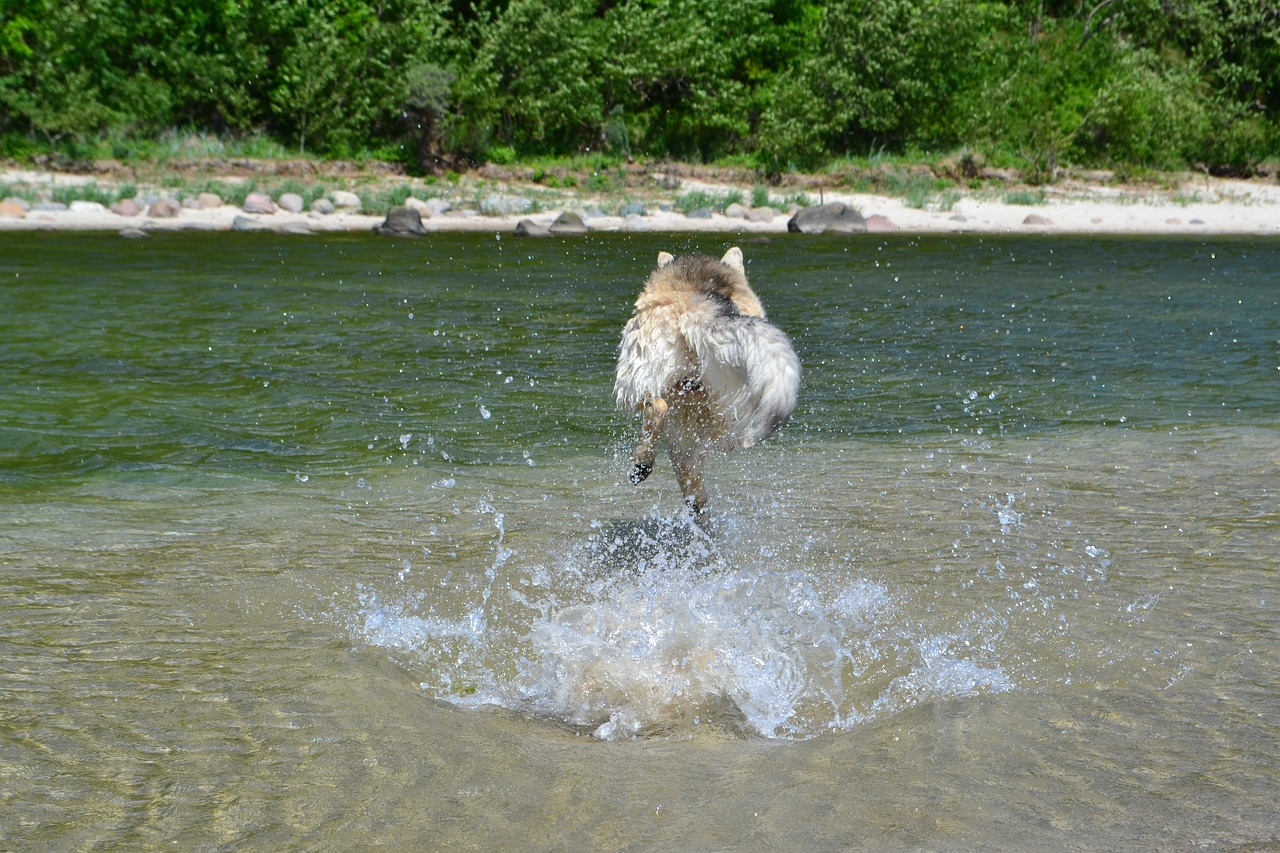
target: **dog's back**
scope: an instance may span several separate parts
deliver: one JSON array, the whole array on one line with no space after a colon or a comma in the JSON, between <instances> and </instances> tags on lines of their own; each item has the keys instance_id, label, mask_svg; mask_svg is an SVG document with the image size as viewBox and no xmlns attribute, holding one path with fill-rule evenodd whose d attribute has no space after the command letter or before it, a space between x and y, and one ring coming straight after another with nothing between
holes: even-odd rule
<instances>
[{"instance_id":1,"label":"dog's back","mask_svg":"<svg viewBox=\"0 0 1280 853\"><path fill-rule=\"evenodd\" d=\"M645 424L632 478L637 483L646 477L669 409L675 425L669 439L669 449L686 494L695 505L701 504L701 461L708 450L746 448L768 436L787 421L796 403L800 366L786 334L766 320L763 306L748 284L740 250L734 247L720 260L698 255L675 258L664 252L637 301L634 314L623 332L614 391L620 408L645 412Z\"/></svg>"}]
</instances>

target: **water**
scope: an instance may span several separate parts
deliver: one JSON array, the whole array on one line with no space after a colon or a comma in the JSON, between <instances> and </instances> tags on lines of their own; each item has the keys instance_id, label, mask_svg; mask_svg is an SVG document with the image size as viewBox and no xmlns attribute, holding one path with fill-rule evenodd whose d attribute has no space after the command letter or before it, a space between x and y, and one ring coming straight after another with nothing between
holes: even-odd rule
<instances>
[{"instance_id":1,"label":"water","mask_svg":"<svg viewBox=\"0 0 1280 853\"><path fill-rule=\"evenodd\" d=\"M17 850L166 849L1270 849L1280 843L1280 635L1275 617L1280 547L1280 245L1273 241L997 238L783 239L745 246L749 272L773 319L790 332L806 369L800 408L781 436L712 467L713 523L690 525L668 469L635 488L625 478L635 423L610 408L613 347L657 250L724 252L727 236L621 236L530 242L457 234L401 243L358 236L162 235L135 242L105 236L21 234L0 245L0 847Z\"/></svg>"}]
</instances>

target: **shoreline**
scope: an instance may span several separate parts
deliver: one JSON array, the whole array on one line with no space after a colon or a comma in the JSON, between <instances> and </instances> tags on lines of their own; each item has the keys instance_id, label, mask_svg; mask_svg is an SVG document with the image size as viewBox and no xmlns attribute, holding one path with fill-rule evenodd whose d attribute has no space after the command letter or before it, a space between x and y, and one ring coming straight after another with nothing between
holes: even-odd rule
<instances>
[{"instance_id":1,"label":"shoreline","mask_svg":"<svg viewBox=\"0 0 1280 853\"><path fill-rule=\"evenodd\" d=\"M1280 185L1274 181L1249 181L1194 177L1175 189L1159 191L1067 182L1040 189L1035 203L1015 203L982 193L957 192L943 210L938 204L911 207L904 198L814 189L810 194L812 204L840 202L859 210L867 220L867 233L936 234L1189 235L1280 236ZM0 210L0 231L122 232L127 236L176 231L269 231L288 234L372 233L387 217L353 211L252 213L226 203L209 208L178 207L175 216L119 215L95 203L73 202L68 210ZM546 228L564 211L580 214L589 232L718 233L756 235L786 234L791 212L779 211L761 222L704 210L701 217L688 216L653 201L643 214L624 216L599 212L611 203L585 192L561 192L557 198L539 203L543 209L520 214L487 215L464 203L475 196L458 189L458 207L442 214L416 203L425 233L482 232L515 234L517 224L525 220ZM12 171L0 173L0 185L17 183L46 188L93 184L94 177ZM723 196L734 190L750 194L750 188L688 180L680 182L681 191ZM493 198L519 198L540 188L516 184L492 185Z\"/></svg>"}]
</instances>

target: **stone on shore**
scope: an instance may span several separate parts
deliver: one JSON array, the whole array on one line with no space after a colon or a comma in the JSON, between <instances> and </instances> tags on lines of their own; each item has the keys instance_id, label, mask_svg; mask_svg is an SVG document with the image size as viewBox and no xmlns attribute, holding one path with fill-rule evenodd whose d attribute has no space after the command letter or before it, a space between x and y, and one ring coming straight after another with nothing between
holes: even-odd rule
<instances>
[{"instance_id":1,"label":"stone on shore","mask_svg":"<svg viewBox=\"0 0 1280 853\"><path fill-rule=\"evenodd\" d=\"M1022 224L1034 226L1047 226L1053 224L1052 220L1037 214L1030 214L1024 219Z\"/></svg>"},{"instance_id":2,"label":"stone on shore","mask_svg":"<svg viewBox=\"0 0 1280 853\"><path fill-rule=\"evenodd\" d=\"M276 207L270 197L264 193L258 192L251 192L246 197L241 207L244 212L249 214L268 215L276 213Z\"/></svg>"},{"instance_id":3,"label":"stone on shore","mask_svg":"<svg viewBox=\"0 0 1280 853\"><path fill-rule=\"evenodd\" d=\"M410 196L404 200L404 206L410 209L417 211L422 218L430 218L435 215L432 205L423 200L413 196Z\"/></svg>"},{"instance_id":4,"label":"stone on shore","mask_svg":"<svg viewBox=\"0 0 1280 853\"><path fill-rule=\"evenodd\" d=\"M740 204L735 202L727 206L724 210L723 215L728 218L745 219L747 215L747 208Z\"/></svg>"},{"instance_id":5,"label":"stone on shore","mask_svg":"<svg viewBox=\"0 0 1280 853\"><path fill-rule=\"evenodd\" d=\"M515 228L515 235L522 237L548 237L552 235L550 229L527 219L523 219L518 222Z\"/></svg>"},{"instance_id":6,"label":"stone on shore","mask_svg":"<svg viewBox=\"0 0 1280 853\"><path fill-rule=\"evenodd\" d=\"M319 198L312 202L310 206L311 212L325 216L333 214L336 208L332 201L326 198Z\"/></svg>"},{"instance_id":7,"label":"stone on shore","mask_svg":"<svg viewBox=\"0 0 1280 853\"><path fill-rule=\"evenodd\" d=\"M4 203L14 205L21 209L24 213L29 211L31 207L30 202L23 198L15 196L8 196L3 201Z\"/></svg>"},{"instance_id":8,"label":"stone on shore","mask_svg":"<svg viewBox=\"0 0 1280 853\"><path fill-rule=\"evenodd\" d=\"M872 233L879 233L900 231L900 228L888 218L882 215L873 215L865 218L866 228L867 232Z\"/></svg>"},{"instance_id":9,"label":"stone on shore","mask_svg":"<svg viewBox=\"0 0 1280 853\"><path fill-rule=\"evenodd\" d=\"M382 236L420 236L427 233L423 225L418 211L404 206L398 206L391 208L382 224L375 227L374 232Z\"/></svg>"},{"instance_id":10,"label":"stone on shore","mask_svg":"<svg viewBox=\"0 0 1280 853\"><path fill-rule=\"evenodd\" d=\"M128 239L138 239L148 236L146 231L140 228L131 226L122 229L118 232L118 236Z\"/></svg>"},{"instance_id":11,"label":"stone on shore","mask_svg":"<svg viewBox=\"0 0 1280 853\"><path fill-rule=\"evenodd\" d=\"M692 219L707 220L712 219L714 215L710 207L703 207L689 211L686 215L687 218Z\"/></svg>"},{"instance_id":12,"label":"stone on shore","mask_svg":"<svg viewBox=\"0 0 1280 853\"><path fill-rule=\"evenodd\" d=\"M141 212L139 205L134 199L122 199L111 205L110 210L117 215L125 217L131 217L138 216Z\"/></svg>"},{"instance_id":13,"label":"stone on shore","mask_svg":"<svg viewBox=\"0 0 1280 853\"><path fill-rule=\"evenodd\" d=\"M807 234L862 233L867 231L866 221L858 210L842 203L835 202L802 209L796 212L788 222L788 232Z\"/></svg>"},{"instance_id":14,"label":"stone on shore","mask_svg":"<svg viewBox=\"0 0 1280 853\"><path fill-rule=\"evenodd\" d=\"M7 199L0 202L0 218L23 219L26 215L26 210L21 206Z\"/></svg>"},{"instance_id":15,"label":"stone on shore","mask_svg":"<svg viewBox=\"0 0 1280 853\"><path fill-rule=\"evenodd\" d=\"M360 210L362 206L359 196L352 192L340 190L334 191L331 195L331 199L336 209L348 212L354 212Z\"/></svg>"},{"instance_id":16,"label":"stone on shore","mask_svg":"<svg viewBox=\"0 0 1280 853\"><path fill-rule=\"evenodd\" d=\"M197 195L196 199L202 209L215 209L223 206L223 199L217 194L210 192L202 192Z\"/></svg>"},{"instance_id":17,"label":"stone on shore","mask_svg":"<svg viewBox=\"0 0 1280 853\"><path fill-rule=\"evenodd\" d=\"M107 213L107 208L103 204L95 201L81 200L71 201L68 207L69 211L75 213Z\"/></svg>"},{"instance_id":18,"label":"stone on shore","mask_svg":"<svg viewBox=\"0 0 1280 853\"><path fill-rule=\"evenodd\" d=\"M745 211L744 218L750 222L771 222L778 213L773 207L764 206L751 208Z\"/></svg>"},{"instance_id":19,"label":"stone on shore","mask_svg":"<svg viewBox=\"0 0 1280 853\"><path fill-rule=\"evenodd\" d=\"M272 230L268 225L260 221L244 215L237 215L234 219L231 226L231 230L238 232L259 232Z\"/></svg>"},{"instance_id":20,"label":"stone on shore","mask_svg":"<svg viewBox=\"0 0 1280 853\"><path fill-rule=\"evenodd\" d=\"M291 213L300 213L304 210L305 202L301 195L291 192L287 192L280 195L277 201L279 208Z\"/></svg>"},{"instance_id":21,"label":"stone on shore","mask_svg":"<svg viewBox=\"0 0 1280 853\"><path fill-rule=\"evenodd\" d=\"M571 211L563 211L549 227L551 233L557 235L583 235L588 233L588 228L579 215Z\"/></svg>"},{"instance_id":22,"label":"stone on shore","mask_svg":"<svg viewBox=\"0 0 1280 853\"><path fill-rule=\"evenodd\" d=\"M151 203L147 211L146 215L151 218L163 219L176 218L182 209L173 201L166 199L159 199Z\"/></svg>"}]
</instances>

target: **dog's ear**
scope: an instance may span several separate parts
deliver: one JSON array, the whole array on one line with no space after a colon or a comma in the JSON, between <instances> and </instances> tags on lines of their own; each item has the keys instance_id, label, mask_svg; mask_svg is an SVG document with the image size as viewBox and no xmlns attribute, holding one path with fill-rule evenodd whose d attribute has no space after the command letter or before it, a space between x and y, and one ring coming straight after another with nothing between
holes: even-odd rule
<instances>
[{"instance_id":1,"label":"dog's ear","mask_svg":"<svg viewBox=\"0 0 1280 853\"><path fill-rule=\"evenodd\" d=\"M743 254L740 248L735 246L728 250L721 260L722 263L739 272L745 274Z\"/></svg>"},{"instance_id":2,"label":"dog's ear","mask_svg":"<svg viewBox=\"0 0 1280 853\"><path fill-rule=\"evenodd\" d=\"M658 268L660 269L668 265L674 261L674 256L667 252L663 251L658 253Z\"/></svg>"}]
</instances>

